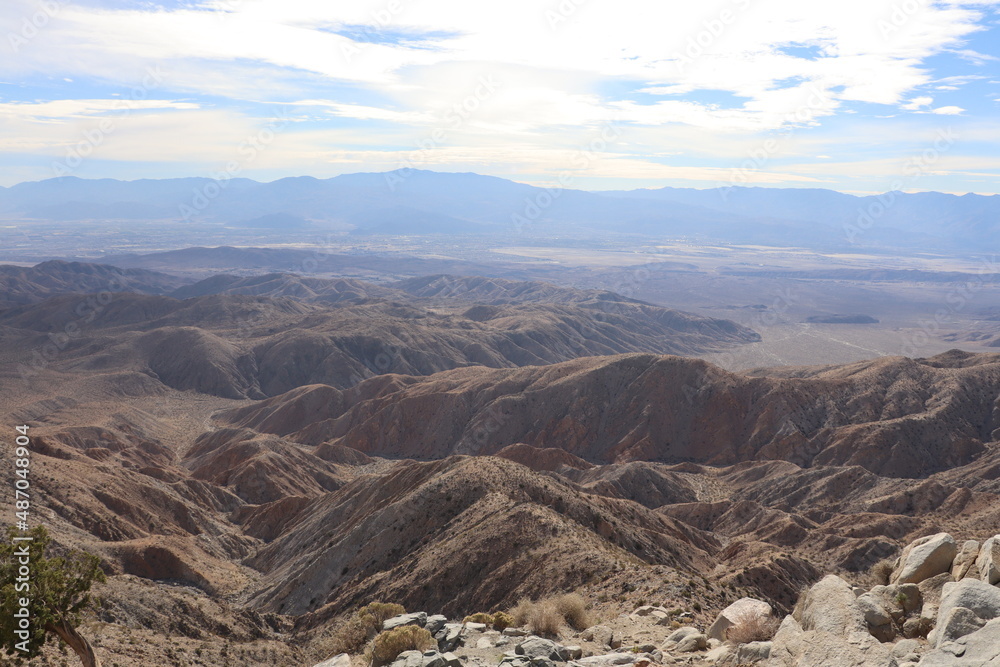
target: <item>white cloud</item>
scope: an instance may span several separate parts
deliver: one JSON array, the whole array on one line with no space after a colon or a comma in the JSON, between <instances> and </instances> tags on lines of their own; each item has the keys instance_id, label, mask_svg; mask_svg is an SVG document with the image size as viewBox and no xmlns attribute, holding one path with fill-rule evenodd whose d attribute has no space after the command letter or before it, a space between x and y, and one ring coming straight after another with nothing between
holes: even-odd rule
<instances>
[{"instance_id":1,"label":"white cloud","mask_svg":"<svg viewBox=\"0 0 1000 667\"><path fill-rule=\"evenodd\" d=\"M940 115L960 115L966 110L957 106L942 106L944 107L939 107L932 110L932 113Z\"/></svg>"},{"instance_id":2,"label":"white cloud","mask_svg":"<svg viewBox=\"0 0 1000 667\"><path fill-rule=\"evenodd\" d=\"M924 96L920 97L914 98L901 106L902 109L913 111L917 111L929 106L934 102L933 98L928 96Z\"/></svg>"}]
</instances>

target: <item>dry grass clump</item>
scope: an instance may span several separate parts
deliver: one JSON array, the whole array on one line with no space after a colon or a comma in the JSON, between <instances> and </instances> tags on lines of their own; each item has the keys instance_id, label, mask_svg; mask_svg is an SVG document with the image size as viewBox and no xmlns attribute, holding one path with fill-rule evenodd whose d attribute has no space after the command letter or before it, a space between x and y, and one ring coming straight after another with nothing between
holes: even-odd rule
<instances>
[{"instance_id":1,"label":"dry grass clump","mask_svg":"<svg viewBox=\"0 0 1000 667\"><path fill-rule=\"evenodd\" d=\"M381 667L394 661L404 651L413 650L426 651L438 646L428 630L414 626L403 626L379 634L374 641L366 656L372 667Z\"/></svg>"},{"instance_id":2,"label":"dry grass clump","mask_svg":"<svg viewBox=\"0 0 1000 667\"><path fill-rule=\"evenodd\" d=\"M888 585L892 574L894 570L895 563L895 559L885 559L873 565L870 571L871 578L875 585Z\"/></svg>"},{"instance_id":3,"label":"dry grass clump","mask_svg":"<svg viewBox=\"0 0 1000 667\"><path fill-rule=\"evenodd\" d=\"M492 624L492 615L482 612L478 612L467 616L463 619L463 623L467 623L471 622L475 623Z\"/></svg>"},{"instance_id":4,"label":"dry grass clump","mask_svg":"<svg viewBox=\"0 0 1000 667\"><path fill-rule=\"evenodd\" d=\"M764 616L758 613L746 612L734 618L734 624L726 630L726 639L735 644L740 644L761 641L770 641L774 636L780 624L779 620L773 616Z\"/></svg>"},{"instance_id":5,"label":"dry grass clump","mask_svg":"<svg viewBox=\"0 0 1000 667\"><path fill-rule=\"evenodd\" d=\"M534 602L523 598L509 613L510 625L527 626L534 634L552 636L556 636L563 625L567 625L578 631L583 630L592 625L586 602L580 594L563 594Z\"/></svg>"},{"instance_id":6,"label":"dry grass clump","mask_svg":"<svg viewBox=\"0 0 1000 667\"><path fill-rule=\"evenodd\" d=\"M345 653L356 654L361 652L370 638L380 631L383 621L406 612L402 604L375 602L367 605L356 612L350 619L336 630L331 640L331 651L335 654Z\"/></svg>"},{"instance_id":7,"label":"dry grass clump","mask_svg":"<svg viewBox=\"0 0 1000 667\"><path fill-rule=\"evenodd\" d=\"M575 593L560 595L554 601L557 608L562 617L569 626L578 631L584 630L592 625L592 621L587 609L587 604L584 598L580 595Z\"/></svg>"},{"instance_id":8,"label":"dry grass clump","mask_svg":"<svg viewBox=\"0 0 1000 667\"><path fill-rule=\"evenodd\" d=\"M501 632L508 627L515 625L513 617L505 612L500 611L493 614L491 621L491 625L497 630Z\"/></svg>"}]
</instances>

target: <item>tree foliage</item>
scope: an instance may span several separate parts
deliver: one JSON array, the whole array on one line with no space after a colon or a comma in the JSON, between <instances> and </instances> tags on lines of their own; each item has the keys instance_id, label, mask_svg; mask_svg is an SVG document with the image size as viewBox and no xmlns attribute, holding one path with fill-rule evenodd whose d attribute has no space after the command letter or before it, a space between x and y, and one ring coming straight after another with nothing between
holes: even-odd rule
<instances>
[{"instance_id":1,"label":"tree foliage","mask_svg":"<svg viewBox=\"0 0 1000 667\"><path fill-rule=\"evenodd\" d=\"M84 665L99 665L88 642L76 630L82 619L82 614L94 601L90 590L94 582L102 582L106 579L97 556L73 550L62 556L46 556L51 539L44 527L40 525L23 534L13 528L8 528L5 541L0 547L0 646L9 655L28 658L38 655L46 641L54 634L64 640L80 657ZM15 541L14 537L31 537L30 541ZM22 619L27 609L27 623Z\"/></svg>"}]
</instances>

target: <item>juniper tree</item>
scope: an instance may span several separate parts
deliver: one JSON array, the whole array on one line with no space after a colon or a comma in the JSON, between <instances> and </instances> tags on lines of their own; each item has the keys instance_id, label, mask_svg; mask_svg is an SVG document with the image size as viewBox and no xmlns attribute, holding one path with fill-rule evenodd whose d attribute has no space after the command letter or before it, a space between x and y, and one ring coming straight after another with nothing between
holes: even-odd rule
<instances>
[{"instance_id":1,"label":"juniper tree","mask_svg":"<svg viewBox=\"0 0 1000 667\"><path fill-rule=\"evenodd\" d=\"M0 548L0 646L7 654L27 659L37 656L48 639L56 635L76 652L85 667L100 667L100 662L89 642L78 631L83 612L94 602L90 590L93 582L103 582L105 578L97 556L73 550L62 556L46 556L51 539L44 526L37 526L24 535L12 528L7 529L6 539ZM27 537L32 539L15 541L14 537Z\"/></svg>"}]
</instances>

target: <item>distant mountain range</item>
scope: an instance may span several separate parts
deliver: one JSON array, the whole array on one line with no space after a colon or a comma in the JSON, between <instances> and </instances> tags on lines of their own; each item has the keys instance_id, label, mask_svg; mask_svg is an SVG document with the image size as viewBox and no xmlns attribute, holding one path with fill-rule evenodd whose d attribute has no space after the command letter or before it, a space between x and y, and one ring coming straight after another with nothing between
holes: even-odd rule
<instances>
[{"instance_id":1,"label":"distant mountain range","mask_svg":"<svg viewBox=\"0 0 1000 667\"><path fill-rule=\"evenodd\" d=\"M358 234L412 235L435 234L462 235L503 234L596 236L612 233L659 237L685 237L737 243L823 247L877 246L928 249L982 249L983 241L1000 231L1000 196L956 195L933 192L907 194L897 193L860 197L822 189L737 188L694 189L670 188L599 192L540 188L490 176L415 170L380 173L359 173L323 179L302 176L264 183L238 178L221 184L206 178L126 181L64 177L0 188L0 216L10 219L81 220L105 219L218 221L237 227L277 229L310 225L348 229Z\"/></svg>"}]
</instances>

